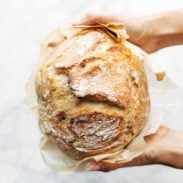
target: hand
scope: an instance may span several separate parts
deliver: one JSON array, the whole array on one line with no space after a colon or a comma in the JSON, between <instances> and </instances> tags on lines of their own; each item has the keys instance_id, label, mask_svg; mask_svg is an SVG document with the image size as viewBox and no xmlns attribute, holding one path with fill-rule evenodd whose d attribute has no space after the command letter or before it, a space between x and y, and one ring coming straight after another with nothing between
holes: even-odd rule
<instances>
[{"instance_id":1,"label":"hand","mask_svg":"<svg viewBox=\"0 0 183 183\"><path fill-rule=\"evenodd\" d=\"M136 17L130 16L123 14L108 15L102 14L96 15L98 14L89 14L87 15L79 22L76 24L87 24L91 25L96 23L96 21L103 23L116 22L125 24L127 32L130 36L128 40L133 43L137 45L147 52L150 53L154 52L160 49L170 46L178 45L182 45L183 43L183 20L182 22L183 14L183 10L181 9L179 10L169 11L161 13L143 16Z\"/></svg>"},{"instance_id":2,"label":"hand","mask_svg":"<svg viewBox=\"0 0 183 183\"><path fill-rule=\"evenodd\" d=\"M122 163L109 163L105 162L93 163L92 166L92 170L96 170L107 171L114 170L118 168L124 167L137 166L149 164L153 164L157 163L164 164L178 168L183 168L183 132L178 131L176 130L170 129L164 126L161 126L157 131L156 133L145 137L145 140L147 144L147 146L143 154L137 157L130 162Z\"/></svg>"},{"instance_id":3,"label":"hand","mask_svg":"<svg viewBox=\"0 0 183 183\"><path fill-rule=\"evenodd\" d=\"M134 17L126 15L106 15L102 14L102 15L91 14L87 14L83 19L76 23L74 24L82 24L91 25L96 24L97 21L103 23L115 22L122 23L125 25L127 32L130 37L129 36L129 41L137 45L147 52L150 53L151 53L158 50L159 49L157 45L157 40L153 33L151 24L149 22L147 17Z\"/></svg>"}]
</instances>

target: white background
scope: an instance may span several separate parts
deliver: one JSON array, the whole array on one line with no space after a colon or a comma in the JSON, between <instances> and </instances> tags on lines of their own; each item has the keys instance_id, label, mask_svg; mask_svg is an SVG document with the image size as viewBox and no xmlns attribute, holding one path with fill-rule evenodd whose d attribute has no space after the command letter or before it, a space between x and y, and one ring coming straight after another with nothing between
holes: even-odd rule
<instances>
[{"instance_id":1,"label":"white background","mask_svg":"<svg viewBox=\"0 0 183 183\"><path fill-rule=\"evenodd\" d=\"M149 14L166 10L183 7L183 0L101 0L9 0L0 0L0 183L37 183L41 182L50 183L62 182L67 183L75 182L82 183L89 182L93 183L98 182L107 182L111 183L115 182L152 183L157 182L176 183L183 182L183 171L181 170L161 165L154 165L119 169L108 173L98 172L93 172L77 173L70 175L60 175L54 172L44 165L41 158L38 146L39 140L41 135L38 128L36 119L30 113L24 103L25 93L25 84L38 59L39 53L39 43L50 31L59 26L70 22L79 17L86 12L94 10L98 12L107 11L119 11L138 15L143 14ZM167 103L167 109L173 102L174 108L171 117L161 122L169 126L178 129L183 129L183 107L176 108L176 104L183 102L183 83L181 78L183 78L183 46L168 48L150 56L151 59L159 63L175 81L180 92L176 96L172 95L168 101L163 100L163 95L161 92L158 101Z\"/></svg>"}]
</instances>

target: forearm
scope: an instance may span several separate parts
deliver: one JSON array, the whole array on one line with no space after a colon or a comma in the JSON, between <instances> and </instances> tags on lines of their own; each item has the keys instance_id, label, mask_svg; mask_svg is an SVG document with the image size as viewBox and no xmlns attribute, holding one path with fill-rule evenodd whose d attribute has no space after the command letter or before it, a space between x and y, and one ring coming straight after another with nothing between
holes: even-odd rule
<instances>
[{"instance_id":1,"label":"forearm","mask_svg":"<svg viewBox=\"0 0 183 183\"><path fill-rule=\"evenodd\" d=\"M158 50L162 48L170 46L183 44L183 9L180 10L172 11L151 15L145 18L146 25L148 30L152 36L151 35L151 39L154 39L155 44L156 48L154 49Z\"/></svg>"}]
</instances>

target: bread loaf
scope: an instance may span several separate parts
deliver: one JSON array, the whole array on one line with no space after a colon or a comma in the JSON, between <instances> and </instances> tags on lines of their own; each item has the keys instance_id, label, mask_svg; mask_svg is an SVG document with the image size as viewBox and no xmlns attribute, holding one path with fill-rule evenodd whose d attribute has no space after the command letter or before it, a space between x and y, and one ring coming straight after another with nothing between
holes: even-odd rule
<instances>
[{"instance_id":1,"label":"bread loaf","mask_svg":"<svg viewBox=\"0 0 183 183\"><path fill-rule=\"evenodd\" d=\"M39 124L42 132L46 134L55 141L61 150L74 159L79 160L93 155L116 152L123 149L134 137L138 135L146 123L148 118L150 105L147 81L142 62L134 52L125 46L125 40L123 39L116 41L104 29L98 28L85 29L79 31L71 37L65 37L65 40L57 45L53 44L49 44L50 47L55 47L54 51L42 62L38 69L36 79L36 89L39 113Z\"/></svg>"}]
</instances>

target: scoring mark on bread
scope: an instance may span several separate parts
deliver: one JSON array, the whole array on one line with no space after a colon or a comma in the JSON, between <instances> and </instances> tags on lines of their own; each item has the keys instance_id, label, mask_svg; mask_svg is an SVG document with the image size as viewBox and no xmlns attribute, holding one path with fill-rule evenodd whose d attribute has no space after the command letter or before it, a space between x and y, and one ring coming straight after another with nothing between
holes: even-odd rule
<instances>
[{"instance_id":1,"label":"scoring mark on bread","mask_svg":"<svg viewBox=\"0 0 183 183\"><path fill-rule=\"evenodd\" d=\"M85 114L77 116L71 119L70 124L70 130L79 138L75 144L74 145L81 148L81 147L89 149L93 149L101 147L109 144L112 143L112 140L118 137L120 133L120 124L122 121L122 116L109 115L97 112L96 112L89 114Z\"/></svg>"}]
</instances>

